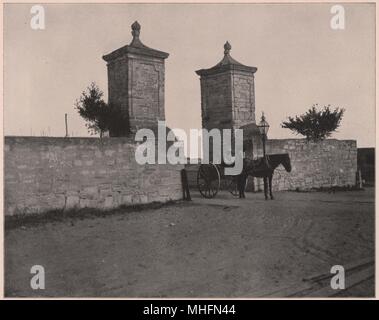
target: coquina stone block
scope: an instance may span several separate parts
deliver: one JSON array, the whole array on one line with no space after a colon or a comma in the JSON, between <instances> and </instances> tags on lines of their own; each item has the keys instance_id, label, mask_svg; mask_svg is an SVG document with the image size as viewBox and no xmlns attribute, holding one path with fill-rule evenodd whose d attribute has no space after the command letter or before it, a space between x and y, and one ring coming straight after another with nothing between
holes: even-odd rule
<instances>
[{"instance_id":1,"label":"coquina stone block","mask_svg":"<svg viewBox=\"0 0 379 320\"><path fill-rule=\"evenodd\" d=\"M62 138L40 137L5 137L4 160L4 203L5 215L40 213L56 209L67 210L76 208L91 207L102 209L114 208L123 205L182 199L180 171L184 165L139 165L134 159L135 143L132 138L109 138L105 139L91 138ZM164 194L160 193L158 189L164 189ZM114 160L111 165L107 160ZM132 152L133 157L129 157Z\"/></svg>"}]
</instances>

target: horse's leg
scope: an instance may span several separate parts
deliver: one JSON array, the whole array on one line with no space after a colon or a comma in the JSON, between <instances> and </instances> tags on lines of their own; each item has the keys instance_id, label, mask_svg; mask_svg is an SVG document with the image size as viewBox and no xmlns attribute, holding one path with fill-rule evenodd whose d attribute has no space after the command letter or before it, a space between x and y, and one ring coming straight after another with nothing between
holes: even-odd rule
<instances>
[{"instance_id":1,"label":"horse's leg","mask_svg":"<svg viewBox=\"0 0 379 320\"><path fill-rule=\"evenodd\" d=\"M242 190L243 198L246 198L245 195L246 182L248 177L247 173L244 177L242 186Z\"/></svg>"},{"instance_id":2,"label":"horse's leg","mask_svg":"<svg viewBox=\"0 0 379 320\"><path fill-rule=\"evenodd\" d=\"M243 196L243 191L242 187L244 178L244 174L242 173L237 176L237 185L239 196L239 198L243 198L244 194Z\"/></svg>"},{"instance_id":3,"label":"horse's leg","mask_svg":"<svg viewBox=\"0 0 379 320\"><path fill-rule=\"evenodd\" d=\"M241 198L245 198L245 187L247 176L247 174L243 174L242 177L240 186L241 190Z\"/></svg>"},{"instance_id":4,"label":"horse's leg","mask_svg":"<svg viewBox=\"0 0 379 320\"><path fill-rule=\"evenodd\" d=\"M241 174L239 174L236 178L237 189L238 191L239 198L241 198L241 190L240 186L241 182Z\"/></svg>"},{"instance_id":5,"label":"horse's leg","mask_svg":"<svg viewBox=\"0 0 379 320\"><path fill-rule=\"evenodd\" d=\"M243 187L242 189L243 181L243 176L242 174L239 178L239 182L238 186L239 192L239 198L241 198L242 200L243 196Z\"/></svg>"},{"instance_id":6,"label":"horse's leg","mask_svg":"<svg viewBox=\"0 0 379 320\"><path fill-rule=\"evenodd\" d=\"M269 189L271 200L275 199L274 198L272 192L272 181L273 175L272 173L269 177Z\"/></svg>"},{"instance_id":7,"label":"horse's leg","mask_svg":"<svg viewBox=\"0 0 379 320\"><path fill-rule=\"evenodd\" d=\"M267 179L268 181L267 177L265 177L263 178L264 184L264 188L265 200L268 200L268 189L267 191L268 187L268 183Z\"/></svg>"}]
</instances>

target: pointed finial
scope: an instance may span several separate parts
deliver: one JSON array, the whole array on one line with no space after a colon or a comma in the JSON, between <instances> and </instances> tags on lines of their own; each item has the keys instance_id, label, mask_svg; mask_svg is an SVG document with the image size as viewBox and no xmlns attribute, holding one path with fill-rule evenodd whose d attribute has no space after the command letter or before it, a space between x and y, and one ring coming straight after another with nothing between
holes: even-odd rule
<instances>
[{"instance_id":1,"label":"pointed finial","mask_svg":"<svg viewBox=\"0 0 379 320\"><path fill-rule=\"evenodd\" d=\"M224 54L227 55L228 55L231 49L231 46L229 42L227 41L224 45Z\"/></svg>"},{"instance_id":2,"label":"pointed finial","mask_svg":"<svg viewBox=\"0 0 379 320\"><path fill-rule=\"evenodd\" d=\"M264 121L266 120L265 117L263 110L262 113L261 120Z\"/></svg>"},{"instance_id":3,"label":"pointed finial","mask_svg":"<svg viewBox=\"0 0 379 320\"><path fill-rule=\"evenodd\" d=\"M132 30L133 39L138 38L139 38L141 26L140 25L138 22L139 21L135 21L131 26Z\"/></svg>"}]
</instances>

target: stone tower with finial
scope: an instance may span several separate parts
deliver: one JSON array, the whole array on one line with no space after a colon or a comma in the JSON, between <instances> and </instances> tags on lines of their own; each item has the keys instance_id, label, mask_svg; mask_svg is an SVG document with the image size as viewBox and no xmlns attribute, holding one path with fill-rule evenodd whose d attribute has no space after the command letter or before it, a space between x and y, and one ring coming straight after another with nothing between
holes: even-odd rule
<instances>
[{"instance_id":1,"label":"stone tower with finial","mask_svg":"<svg viewBox=\"0 0 379 320\"><path fill-rule=\"evenodd\" d=\"M165 120L164 91L165 65L165 60L169 54L158 50L152 49L146 46L141 42L140 37L141 25L136 21L131 25L133 38L130 44L122 47L102 57L107 62L108 76L108 87L109 103L120 108L128 120L125 126L129 128L132 133L141 128L145 128L156 129L158 120ZM118 133L110 132L111 137L119 134Z\"/></svg>"},{"instance_id":2,"label":"stone tower with finial","mask_svg":"<svg viewBox=\"0 0 379 320\"><path fill-rule=\"evenodd\" d=\"M201 100L202 122L203 128L210 130L214 128L225 129L236 129L251 123L255 123L255 104L254 75L258 68L250 66L246 66L233 59L230 54L231 46L227 41L224 46L224 57L218 64L211 68L199 70L195 72L200 76L201 88Z\"/></svg>"}]
</instances>

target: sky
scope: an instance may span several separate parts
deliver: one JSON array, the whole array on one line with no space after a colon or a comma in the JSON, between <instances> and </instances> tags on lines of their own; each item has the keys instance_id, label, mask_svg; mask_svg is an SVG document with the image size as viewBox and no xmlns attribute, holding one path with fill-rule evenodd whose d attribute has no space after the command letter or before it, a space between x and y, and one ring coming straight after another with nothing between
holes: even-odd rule
<instances>
[{"instance_id":1,"label":"sky","mask_svg":"<svg viewBox=\"0 0 379 320\"><path fill-rule=\"evenodd\" d=\"M44 5L46 24L44 30L33 30L30 25L32 4L5 4L4 13L4 135L38 135L65 136L64 114L68 114L69 134L75 136L89 136L85 124L74 108L75 101L91 82L97 83L107 97L107 69L101 56L129 43L132 39L130 25L137 19L142 26L140 38L145 45L171 54L166 61L165 90L165 107L167 126L180 129L201 128L200 81L194 70L212 67L223 58L223 44L228 40L232 46L231 53L232 57L243 64L259 68L255 75L256 115L258 120L263 110L270 125L269 138L299 138L279 124L288 117L303 113L314 104L344 107L346 111L340 127L332 138L357 140L359 147L375 147L375 4L357 4L343 4L345 11L345 30L333 30L330 25L332 4L108 4L56 4Z\"/></svg>"}]
</instances>

